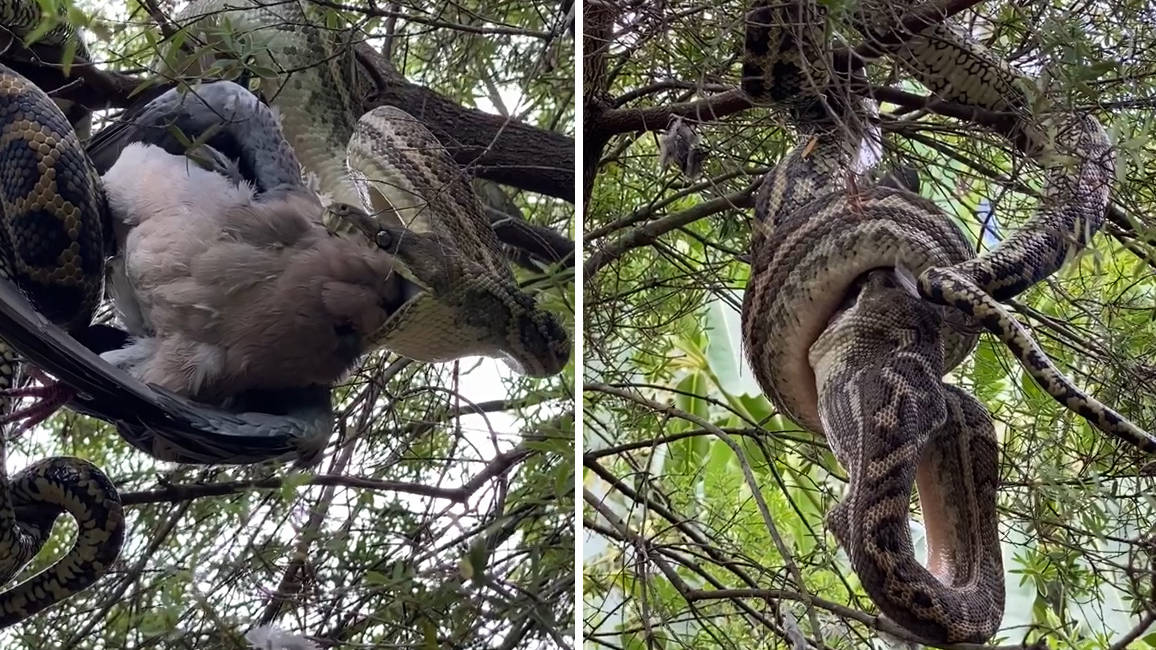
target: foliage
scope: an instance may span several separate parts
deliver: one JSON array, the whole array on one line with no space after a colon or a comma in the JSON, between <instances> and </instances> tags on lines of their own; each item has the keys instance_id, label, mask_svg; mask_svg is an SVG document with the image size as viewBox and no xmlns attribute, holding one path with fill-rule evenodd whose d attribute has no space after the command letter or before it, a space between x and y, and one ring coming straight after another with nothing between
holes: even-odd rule
<instances>
[{"instance_id":1,"label":"foliage","mask_svg":"<svg viewBox=\"0 0 1156 650\"><path fill-rule=\"evenodd\" d=\"M584 444L584 637L589 647L880 647L875 610L824 524L824 515L842 495L846 476L822 440L779 415L759 390L742 358L737 312L747 278L751 187L794 140L780 117L737 101L744 3L674 2L658 4L588 2L585 26L586 156L597 155L586 221ZM1045 78L1038 89L1062 104L1091 108L1112 133L1121 163L1113 198L1127 219L1109 224L1091 249L1055 276L1018 299L1015 307L1053 358L1080 385L1151 430L1156 413L1152 297L1156 288L1152 226L1156 221L1156 149L1151 140L1156 94L1156 24L1150 2L1103 0L1089 3L983 3L955 17L978 39L1024 70ZM999 509L1009 598L999 642L1026 646L1043 640L1053 648L1154 647L1156 636L1143 636L1156 611L1151 524L1154 518L1152 467L1063 409L1038 389L997 341L984 339L972 357L948 377L976 394L993 414L1003 450ZM1002 139L964 121L886 102L881 108L886 139L883 169L906 163L920 171L923 195L944 206L975 242L984 221L1001 238L1026 221L1037 204L1038 172ZM691 181L657 165L657 137L672 113L686 115L710 147L704 175ZM928 94L882 60L869 68L871 85ZM862 39L840 19L852 3L827 2L834 34L852 46ZM912 532L922 547L922 521L913 498Z\"/></svg>"},{"instance_id":2,"label":"foliage","mask_svg":"<svg viewBox=\"0 0 1156 650\"><path fill-rule=\"evenodd\" d=\"M339 410L335 435L321 465L307 471L280 465L204 468L163 464L129 448L107 424L66 413L11 446L9 468L13 472L33 458L66 453L92 459L115 479L128 505L129 533L119 562L95 587L0 635L4 648L245 648L245 632L264 624L313 639L320 647L569 647L573 636L573 388L569 373L541 382L519 378L495 360L468 359L454 364L422 365L382 353L373 355L335 391ZM379 4L354 1L332 15L335 26L356 22L408 78L459 102L564 133L573 131L572 37L566 9L549 4L483 0L434 6L415 2ZM148 1L84 5L91 52L102 68L149 79L163 37L155 18L172 16L180 5ZM519 191L511 198L530 222L568 232L573 207L546 197ZM523 277L547 287L541 298L555 312L573 314L564 270L545 278ZM45 567L70 544L71 530L63 525L30 570ZM227 77L243 68L219 60L213 72Z\"/></svg>"}]
</instances>

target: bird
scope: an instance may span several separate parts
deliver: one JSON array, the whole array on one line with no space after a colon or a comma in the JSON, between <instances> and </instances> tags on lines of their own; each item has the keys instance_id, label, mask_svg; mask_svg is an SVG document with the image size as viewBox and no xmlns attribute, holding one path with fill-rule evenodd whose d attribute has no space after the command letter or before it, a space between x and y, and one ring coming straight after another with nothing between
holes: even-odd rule
<instances>
[{"instance_id":1,"label":"bird","mask_svg":"<svg viewBox=\"0 0 1156 650\"><path fill-rule=\"evenodd\" d=\"M209 82L186 90L169 90L96 136L87 151L102 176L114 256L109 264L106 286L127 332L100 332L102 359L142 381L184 397L223 408L284 413L299 424L313 423L320 412L312 399L301 402L301 389L327 388L353 366L365 348L365 338L420 289L394 272L393 256L363 237L333 234L321 224L324 210L316 194L305 187L296 157L281 133L274 113L243 87L231 82ZM41 376L42 385L9 391L12 396L36 398L41 401L6 418L23 419L22 431L77 397L75 389ZM168 433L183 441L184 433Z\"/></svg>"},{"instance_id":2,"label":"bird","mask_svg":"<svg viewBox=\"0 0 1156 650\"><path fill-rule=\"evenodd\" d=\"M128 345L100 356L143 381L208 404L226 405L229 399L247 391L333 384L342 377L366 350L365 342L411 295L406 281L395 272L393 256L361 237L330 232L321 222L324 209L317 196L301 187L258 194L252 183L215 169L206 169L151 143L130 143L103 177L119 252L109 279L109 293L132 339Z\"/></svg>"},{"instance_id":3,"label":"bird","mask_svg":"<svg viewBox=\"0 0 1156 650\"><path fill-rule=\"evenodd\" d=\"M678 168L685 178L692 179L698 176L702 170L702 165L706 155L706 149L702 146L701 138L690 125L685 122L681 116L675 116L671 118L667 129L659 138L659 169L662 170L669 166L673 165Z\"/></svg>"}]
</instances>

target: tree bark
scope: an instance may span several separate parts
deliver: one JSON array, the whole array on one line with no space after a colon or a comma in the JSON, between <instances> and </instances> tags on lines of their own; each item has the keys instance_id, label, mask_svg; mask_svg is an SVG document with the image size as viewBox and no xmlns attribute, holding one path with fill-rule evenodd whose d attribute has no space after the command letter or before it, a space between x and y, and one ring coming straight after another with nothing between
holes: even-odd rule
<instances>
[{"instance_id":1,"label":"tree bark","mask_svg":"<svg viewBox=\"0 0 1156 650\"><path fill-rule=\"evenodd\" d=\"M610 108L607 69L607 57L612 40L614 20L618 14L618 9L614 4L614 0L589 0L584 4L583 19L584 23L583 46L583 91L584 131L583 135L584 163L583 173L584 197L588 199L592 190L602 152L615 132L601 127L602 115Z\"/></svg>"},{"instance_id":2,"label":"tree bark","mask_svg":"<svg viewBox=\"0 0 1156 650\"><path fill-rule=\"evenodd\" d=\"M411 83L395 71L392 65L367 45L360 44L357 53L359 62L372 67L371 73L383 82L381 91L362 107L362 113L380 105L394 105L423 120L459 163L480 178L574 202L574 139L565 135L466 107L425 87ZM13 42L0 60L58 99L72 101L91 111L113 108L125 108L153 97L172 86L167 80L153 79L158 82L141 93L131 94L149 78L100 69L89 63L78 60L67 78L54 62L60 60L60 48L38 45L26 49Z\"/></svg>"},{"instance_id":3,"label":"tree bark","mask_svg":"<svg viewBox=\"0 0 1156 650\"><path fill-rule=\"evenodd\" d=\"M423 121L450 152L458 163L473 170L477 177L574 202L574 139L559 133L545 130L510 119L461 106L452 100L422 86L409 82L393 70L393 66L365 43L357 45L357 58L384 81L382 92L362 106L362 113L382 104L398 106Z\"/></svg>"}]
</instances>

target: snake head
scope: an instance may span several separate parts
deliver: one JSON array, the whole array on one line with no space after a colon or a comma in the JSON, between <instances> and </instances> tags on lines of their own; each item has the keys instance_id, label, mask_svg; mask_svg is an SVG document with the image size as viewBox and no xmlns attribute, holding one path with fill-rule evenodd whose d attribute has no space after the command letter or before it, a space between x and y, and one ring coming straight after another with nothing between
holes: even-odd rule
<instances>
[{"instance_id":1,"label":"snake head","mask_svg":"<svg viewBox=\"0 0 1156 650\"><path fill-rule=\"evenodd\" d=\"M387 225L358 207L335 203L328 206L329 217L344 230L355 230L394 258L398 270L415 290L372 339L373 344L417 360L435 362L475 355L499 358L518 373L533 377L545 377L559 373L570 358L570 339L556 315L539 308L533 298L519 289L511 277L497 275L476 260L468 258L450 241L431 232L416 232L403 227Z\"/></svg>"},{"instance_id":2,"label":"snake head","mask_svg":"<svg viewBox=\"0 0 1156 650\"><path fill-rule=\"evenodd\" d=\"M533 297L522 291L511 278L494 275L470 260L457 260L461 268L446 267L437 270L438 276L433 278L434 285L408 301L383 327L381 345L405 356L426 361L443 361L475 355L499 358L518 373L532 377L544 377L556 374L563 369L570 357L570 342L567 332L555 315L540 308ZM417 272L429 278L433 271L425 270Z\"/></svg>"},{"instance_id":3,"label":"snake head","mask_svg":"<svg viewBox=\"0 0 1156 650\"><path fill-rule=\"evenodd\" d=\"M521 290L510 275L497 275L476 260L468 258L448 242L432 233L417 233L398 227L381 227L373 238L380 247L393 253L405 272L424 288L427 299L424 309L429 310L428 324L451 318L454 324L440 335L461 345L459 356L469 353L499 358L518 373L533 377L551 376L561 371L569 359L570 343L568 334L555 315L538 307L534 298Z\"/></svg>"},{"instance_id":4,"label":"snake head","mask_svg":"<svg viewBox=\"0 0 1156 650\"><path fill-rule=\"evenodd\" d=\"M507 334L508 344L501 357L511 368L520 373L532 377L545 377L554 375L561 371L569 359L571 346L568 334L557 317L552 313L538 308L533 299L525 294L517 292L518 302L526 306L514 314L512 326L500 334Z\"/></svg>"}]
</instances>

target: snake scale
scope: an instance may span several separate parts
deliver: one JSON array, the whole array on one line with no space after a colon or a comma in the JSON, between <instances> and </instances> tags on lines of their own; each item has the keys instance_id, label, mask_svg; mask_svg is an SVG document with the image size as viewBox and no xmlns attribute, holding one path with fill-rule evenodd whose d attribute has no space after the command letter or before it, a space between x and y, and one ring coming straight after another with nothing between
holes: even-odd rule
<instances>
[{"instance_id":1,"label":"snake scale","mask_svg":"<svg viewBox=\"0 0 1156 650\"><path fill-rule=\"evenodd\" d=\"M884 51L941 98L1016 114L1015 143L1046 168L1044 198L1031 222L996 248L975 259L960 231L938 207L909 191L855 181L856 155L870 131L869 101L850 92L849 77L830 72L825 11L811 0L757 1L748 11L742 89L755 103L777 107L801 134L798 144L766 175L756 199L751 272L742 308L744 343L758 382L778 408L797 422L825 436L850 477L847 493L829 515L830 525L870 597L886 616L921 638L937 642L985 641L997 631L1003 612L1004 591L997 526L998 449L989 416L975 398L939 379L967 355L977 339L959 320L979 324L1004 340L1030 374L1057 400L1102 430L1147 451L1156 450L1151 436L1071 385L1000 303L1054 272L1100 228L1115 163L1105 132L1092 116L1077 114L1032 115L1017 86L1024 78L945 22ZM928 539L928 567L916 562L907 521L912 485L918 485ZM865 4L854 16L851 25L872 40L897 22L893 14Z\"/></svg>"},{"instance_id":2,"label":"snake scale","mask_svg":"<svg viewBox=\"0 0 1156 650\"><path fill-rule=\"evenodd\" d=\"M290 4L301 20L287 22L255 5L241 8L240 17L288 27L267 51L283 62L296 57L305 67L267 82L267 96L280 100L284 129L332 198L357 206L363 196L375 209L376 222L351 224L385 241L417 288L412 299L383 326L375 343L418 360L441 361L472 354L499 355L525 374L541 377L559 372L569 359L569 337L556 318L519 289L474 192L445 149L417 120L397 109L379 109L359 119L336 112L357 105L349 95L368 86L333 75L338 59L315 56L331 49L319 29L309 24L302 5ZM122 434L136 446L169 459L190 462L250 462L284 454L282 438L292 446L318 422L328 423L328 413L311 393L290 416L215 412L145 388L96 360L93 354L53 327L54 322L79 335L99 297L108 209L96 171L64 115L39 89L6 67L0 73L4 149L0 153L0 191L5 211L2 248L4 277L19 284L23 297L0 285L5 302L0 314L28 357L84 390L110 399L92 405L92 394L80 393L86 411L118 423ZM99 469L80 459L52 458L33 465L0 486L0 577L6 582L41 549L58 514L68 510L78 521L80 532L71 551L48 570L0 595L0 625L12 624L90 585L109 568L123 542L124 518L114 485ZM0 5L0 20L17 35L29 32L40 19L39 8L13 0ZM0 386L10 385L17 366L16 355L5 346ZM77 36L66 26L44 35L49 44L66 44ZM346 150L359 176L356 186L345 171ZM18 305L27 297L38 315ZM117 142L116 128L106 141Z\"/></svg>"},{"instance_id":3,"label":"snake scale","mask_svg":"<svg viewBox=\"0 0 1156 650\"><path fill-rule=\"evenodd\" d=\"M44 92L10 69L0 65L0 205L4 210L0 235L0 276L16 282L44 315L74 331L87 326L100 297L103 263L105 199L97 176L67 119ZM38 461L9 479L5 472L4 440L0 437L0 582L9 582L48 540L55 519L66 511L76 519L79 531L70 551L49 568L0 594L0 627L15 623L90 585L108 569L119 553L125 530L124 514L115 486L103 472L84 459L59 457ZM19 364L11 349L4 345L0 386L11 387Z\"/></svg>"},{"instance_id":4,"label":"snake scale","mask_svg":"<svg viewBox=\"0 0 1156 650\"><path fill-rule=\"evenodd\" d=\"M569 359L570 338L558 320L518 287L469 178L420 120L395 107L381 107L359 114L377 83L354 56L352 44L363 35L356 31L320 30L313 25L325 23L320 7L304 1L198 0L186 6L175 22L205 42L219 44L223 24L249 41L257 67L291 73L260 79L261 93L279 113L281 127L305 169L315 177L322 192L336 203L368 208L381 228L403 228L420 236L399 238L394 247L406 275L424 290L390 319L375 340L376 345L422 361L440 361L478 354L500 357L525 375L542 376L557 374ZM435 252L437 264L407 264L406 260L427 259ZM179 74L197 73L196 66Z\"/></svg>"}]
</instances>

